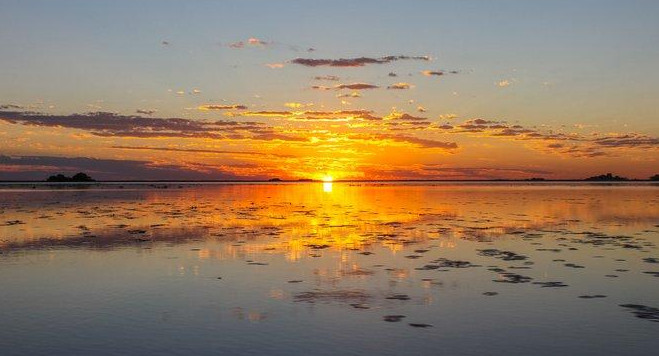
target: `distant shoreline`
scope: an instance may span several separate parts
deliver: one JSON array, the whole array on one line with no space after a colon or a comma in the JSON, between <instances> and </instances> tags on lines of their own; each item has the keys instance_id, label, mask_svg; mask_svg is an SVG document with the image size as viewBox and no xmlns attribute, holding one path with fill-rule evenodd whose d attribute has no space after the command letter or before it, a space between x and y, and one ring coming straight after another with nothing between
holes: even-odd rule
<instances>
[{"instance_id":1,"label":"distant shoreline","mask_svg":"<svg viewBox=\"0 0 659 356\"><path fill-rule=\"evenodd\" d=\"M28 184L51 185L92 185L115 184L181 184L228 183L239 184L243 183L247 184L262 183L272 184L289 183L522 183L531 184L564 183L614 184L637 183L655 183L659 184L657 180L639 179L630 179L622 181L615 180L609 181L581 180L574 179L518 180L492 179L488 180L429 180L411 179L409 180L335 180L330 182L326 182L322 180L280 180L276 181L264 180L116 180L84 182L59 182L16 180L0 180L0 184Z\"/></svg>"}]
</instances>

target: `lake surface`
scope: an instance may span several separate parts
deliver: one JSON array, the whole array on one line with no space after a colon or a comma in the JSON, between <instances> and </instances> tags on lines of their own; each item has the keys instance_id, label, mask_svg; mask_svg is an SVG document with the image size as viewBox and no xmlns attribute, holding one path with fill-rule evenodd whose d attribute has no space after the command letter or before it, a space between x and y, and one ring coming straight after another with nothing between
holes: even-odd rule
<instances>
[{"instance_id":1,"label":"lake surface","mask_svg":"<svg viewBox=\"0 0 659 356\"><path fill-rule=\"evenodd\" d=\"M42 185L0 185L0 355L382 355L554 355L559 353L579 355L649 355L659 350L659 184L411 184L345 183L254 184L123 184L70 187Z\"/></svg>"}]
</instances>

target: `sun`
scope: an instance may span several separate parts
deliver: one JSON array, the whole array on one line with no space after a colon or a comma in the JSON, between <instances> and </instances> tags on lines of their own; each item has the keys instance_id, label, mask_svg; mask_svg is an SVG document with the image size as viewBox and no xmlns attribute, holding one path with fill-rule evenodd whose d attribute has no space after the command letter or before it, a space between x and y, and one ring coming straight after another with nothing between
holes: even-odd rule
<instances>
[{"instance_id":1,"label":"sun","mask_svg":"<svg viewBox=\"0 0 659 356\"><path fill-rule=\"evenodd\" d=\"M331 182L333 181L333 177L328 175L327 175L322 178L323 183L324 182Z\"/></svg>"}]
</instances>

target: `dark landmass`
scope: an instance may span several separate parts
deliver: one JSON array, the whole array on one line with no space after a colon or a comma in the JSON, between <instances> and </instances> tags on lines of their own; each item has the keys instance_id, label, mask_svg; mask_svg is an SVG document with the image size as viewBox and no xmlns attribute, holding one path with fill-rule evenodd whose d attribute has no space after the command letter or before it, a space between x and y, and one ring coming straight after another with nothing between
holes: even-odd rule
<instances>
[{"instance_id":1,"label":"dark landmass","mask_svg":"<svg viewBox=\"0 0 659 356\"><path fill-rule=\"evenodd\" d=\"M624 177L619 177L609 173L582 179L549 179L540 177L536 177L521 179L390 179L380 180L358 179L338 179L332 182L337 183L448 183L486 183L490 182L505 183L568 183L591 182L596 183L600 182L604 183L609 182L627 182L631 183L636 182L655 182L659 181L659 173L647 179L631 179ZM324 182L321 180L304 178L298 179L282 179L277 177L268 179L243 179L225 180L221 179L215 180L175 180L171 179L149 180L141 180L137 179L129 180L102 180L98 181L84 173L78 173L72 177L68 177L61 174L54 175L49 177L45 182L88 182L111 183L137 183L154 184L159 183L163 184L172 183L243 183L280 182L284 183L305 182ZM0 179L0 183L8 184L15 183L39 183L45 181L39 180L4 180Z\"/></svg>"},{"instance_id":2,"label":"dark landmass","mask_svg":"<svg viewBox=\"0 0 659 356\"><path fill-rule=\"evenodd\" d=\"M66 176L62 174L53 175L49 177L46 181L49 182L95 182L95 180L87 174L81 172L76 174L71 177Z\"/></svg>"},{"instance_id":3,"label":"dark landmass","mask_svg":"<svg viewBox=\"0 0 659 356\"><path fill-rule=\"evenodd\" d=\"M628 181L629 179L624 177L616 176L615 177L612 173L608 173L606 174L590 177L583 180L588 181Z\"/></svg>"}]
</instances>

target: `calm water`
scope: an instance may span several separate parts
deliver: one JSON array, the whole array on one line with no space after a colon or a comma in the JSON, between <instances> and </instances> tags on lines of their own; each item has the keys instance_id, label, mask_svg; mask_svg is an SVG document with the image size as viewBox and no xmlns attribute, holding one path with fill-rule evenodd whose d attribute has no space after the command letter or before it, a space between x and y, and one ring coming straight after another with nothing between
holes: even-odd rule
<instances>
[{"instance_id":1,"label":"calm water","mask_svg":"<svg viewBox=\"0 0 659 356\"><path fill-rule=\"evenodd\" d=\"M307 184L205 185L112 185L75 189L53 189L46 186L0 186L0 355L145 355L149 354L304 355L554 355L558 353L586 355L645 355L657 352L659 345L659 185L362 184Z\"/></svg>"}]
</instances>

